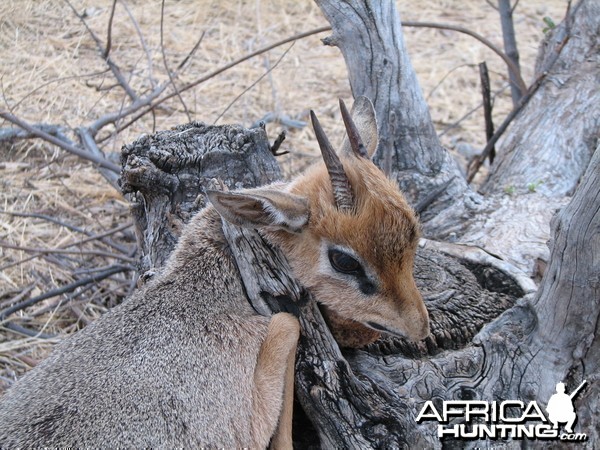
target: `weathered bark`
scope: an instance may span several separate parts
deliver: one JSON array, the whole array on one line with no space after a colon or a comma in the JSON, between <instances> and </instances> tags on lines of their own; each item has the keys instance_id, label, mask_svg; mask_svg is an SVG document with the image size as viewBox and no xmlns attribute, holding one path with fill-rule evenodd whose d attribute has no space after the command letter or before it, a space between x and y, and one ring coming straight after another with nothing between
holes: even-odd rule
<instances>
[{"instance_id":1,"label":"weathered bark","mask_svg":"<svg viewBox=\"0 0 600 450\"><path fill-rule=\"evenodd\" d=\"M591 443L598 442L598 394L600 343L597 331L600 315L600 149L595 154L573 200L563 209L554 224L554 239L547 269L537 294L531 280L508 263L474 247L424 240L416 260L416 279L425 296L432 319L432 336L418 345L391 339L381 341L364 350L340 351L325 324L313 299L295 283L283 259L254 232L225 227L251 301L259 312L280 308L300 313L303 332L297 362L297 397L317 432L322 446L352 448L440 448L434 423L416 424L415 417L426 400L463 399L534 399L544 405L557 381L564 380L570 392L583 378L591 385L577 398L578 429L588 434ZM485 199L470 191L447 153L439 145L404 48L393 2L334 2L318 0L335 31L330 42L340 46L348 64L354 95L365 94L374 97L383 140L380 161L409 193L414 204L424 206L425 231L436 236L454 236L474 243L495 243L499 253L527 268L540 256L540 241L527 250L522 239L541 241L548 231L532 238L527 227L546 226L555 209L566 202L561 191ZM180 225L202 204L196 180L223 179L229 188L261 184L278 176L263 132L249 131L255 138L244 137L246 132L236 128L236 138L223 140L227 143L246 142L231 153L235 161L249 161L250 169L240 165L232 169L203 172L214 151L223 159L227 151L219 140L200 137L207 131L229 134L230 127L214 128L196 125L160 135L165 147L157 147L158 139L146 137L124 151L124 180L139 204L136 210L145 268L160 267L176 240ZM509 173L506 162L491 178L488 187ZM531 162L536 158L531 145L517 149ZM567 166L577 173L566 176L575 183L586 165ZM490 442L456 442L456 447L490 446ZM517 133L519 123L535 116L522 113L509 133ZM510 228L510 215L518 215L522 228ZM374 52L346 54L350 46ZM253 179L246 172L259 176L268 167L265 179ZM185 144L189 134L202 145ZM262 149L260 157L252 154L252 146ZM546 171L555 166L544 159ZM370 43L358 47L355 39ZM405 109L410 104L416 115ZM199 129L197 136L188 129ZM182 156L186 163L176 163Z\"/></svg>"},{"instance_id":2,"label":"weathered bark","mask_svg":"<svg viewBox=\"0 0 600 450\"><path fill-rule=\"evenodd\" d=\"M196 123L142 138L124 149L122 161L124 167L121 183L135 200L134 217L141 242L142 270L159 269L172 250L184 223L204 205L202 191L219 184L214 179L221 179L228 188L250 187L279 179L279 173L263 131L228 126L210 127ZM224 224L224 230L233 251L250 300L257 312L267 315L274 311L284 310L300 314L303 332L297 367L298 398L311 421L318 424L317 429L323 443L341 443L363 447L371 440L351 433L355 424L349 417L365 420L364 429L378 436L382 443L405 435L405 424L396 430L405 409L402 404L381 396L380 389L359 380L349 367L332 337L315 303L293 279L284 257L275 249L269 247L257 232ZM469 343L482 327L515 303L518 298L535 290L533 283L509 265L478 249L423 240L416 259L415 278L428 304L432 325L432 335L419 345L389 338L372 345L370 350L382 355L401 354L413 358L438 354L443 350L461 348ZM381 425L382 407L395 417L390 423L394 433ZM347 405L339 399L347 398Z\"/></svg>"},{"instance_id":3,"label":"weathered bark","mask_svg":"<svg viewBox=\"0 0 600 450\"><path fill-rule=\"evenodd\" d=\"M249 130L234 126L220 127L210 126L200 123L178 126L172 131L159 132L151 136L146 135L123 148L121 160L123 168L120 184L124 194L130 194L131 209L134 220L138 245L142 255L139 270L141 274L162 266L179 238L182 227L205 202L203 193L212 179L219 179L231 189L261 185L277 180L281 177L280 169L271 154L265 131L261 127Z\"/></svg>"},{"instance_id":4,"label":"weathered bark","mask_svg":"<svg viewBox=\"0 0 600 450\"><path fill-rule=\"evenodd\" d=\"M540 51L536 71L536 83L541 83L537 92L516 118L504 140L498 147L498 153L490 176L480 189L486 195L483 213L475 216L459 230L454 230L461 242L482 247L539 278L548 262L549 254L546 244L550 234L549 220L567 201L567 196L572 195L590 159L600 135L600 45L598 39L600 32L600 2L585 0L576 4L567 19L549 34Z\"/></svg>"},{"instance_id":5,"label":"weathered bark","mask_svg":"<svg viewBox=\"0 0 600 450\"><path fill-rule=\"evenodd\" d=\"M480 200L478 195L469 189L455 162L446 150L441 146L430 117L429 111L408 56L402 33L400 19L394 2L317 0L318 5L332 26L333 32L323 43L339 47L346 61L353 96L365 95L373 100L380 129L380 144L374 160L383 171L396 179L409 200L421 214L425 229L432 236L427 223L431 218L441 215L449 221L454 222L476 210ZM453 203L452 199L461 199Z\"/></svg>"},{"instance_id":6,"label":"weathered bark","mask_svg":"<svg viewBox=\"0 0 600 450\"><path fill-rule=\"evenodd\" d=\"M597 88L600 73L598 39L599 3L593 0L583 0L571 12L570 26L561 24L547 41L538 66L547 72L538 91L516 120L500 147L491 178L482 188L488 195L484 198L469 189L450 156L439 144L402 38L402 28L394 2L374 2L366 0L316 0L333 27L333 35L325 42L337 45L345 58L353 94L373 97L383 140L378 152L379 164L395 178L417 208L426 207L421 216L425 233L428 237L479 246L533 275L542 270L548 262L549 219L565 203L564 194L572 193L588 162L600 132L600 94ZM505 189L513 194L508 198Z\"/></svg>"},{"instance_id":7,"label":"weathered bark","mask_svg":"<svg viewBox=\"0 0 600 450\"><path fill-rule=\"evenodd\" d=\"M545 78L535 95L520 113L501 146L496 163L492 168L492 175L482 188L485 194L502 192L505 188L514 188L519 194L528 192L528 185L535 184L535 190L547 196L559 198L573 193L590 160L600 135L600 31L600 2L593 0L584 0L574 6L570 16L555 29L550 32L542 46L538 59L535 77Z\"/></svg>"}]
</instances>

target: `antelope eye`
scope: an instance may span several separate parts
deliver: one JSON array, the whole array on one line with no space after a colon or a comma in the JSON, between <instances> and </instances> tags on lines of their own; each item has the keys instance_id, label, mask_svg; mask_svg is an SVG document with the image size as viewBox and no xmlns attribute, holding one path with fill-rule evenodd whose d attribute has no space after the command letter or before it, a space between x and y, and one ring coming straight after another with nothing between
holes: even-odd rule
<instances>
[{"instance_id":1,"label":"antelope eye","mask_svg":"<svg viewBox=\"0 0 600 450\"><path fill-rule=\"evenodd\" d=\"M330 263L335 270L342 273L351 274L357 274L362 271L362 267L360 263L354 258L346 253L334 249L330 249L328 253Z\"/></svg>"}]
</instances>

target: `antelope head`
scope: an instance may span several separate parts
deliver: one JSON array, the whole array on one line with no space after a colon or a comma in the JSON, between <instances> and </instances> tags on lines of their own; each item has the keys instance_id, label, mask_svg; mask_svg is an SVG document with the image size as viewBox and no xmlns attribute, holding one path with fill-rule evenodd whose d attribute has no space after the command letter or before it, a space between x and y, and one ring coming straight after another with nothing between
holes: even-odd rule
<instances>
[{"instance_id":1,"label":"antelope head","mask_svg":"<svg viewBox=\"0 0 600 450\"><path fill-rule=\"evenodd\" d=\"M350 115L342 101L340 106L347 133L339 155L334 150L315 115L311 110L311 118L324 161L316 165L287 185L274 186L235 192L209 192L209 198L222 217L235 224L260 229L268 239L283 250L297 279L312 292L317 301L323 306L333 332L342 346L362 346L378 338L381 331L413 340L424 339L429 333L428 314L413 277L414 258L419 238L419 225L414 213L395 184L386 177L371 160L379 142L373 104L365 97L358 97Z\"/></svg>"}]
</instances>

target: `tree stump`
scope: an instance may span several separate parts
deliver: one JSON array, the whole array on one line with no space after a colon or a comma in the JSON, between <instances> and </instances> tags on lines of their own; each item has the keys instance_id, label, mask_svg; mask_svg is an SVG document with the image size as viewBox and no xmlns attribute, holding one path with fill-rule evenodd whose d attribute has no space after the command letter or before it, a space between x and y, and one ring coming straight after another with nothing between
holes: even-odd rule
<instances>
[{"instance_id":1,"label":"tree stump","mask_svg":"<svg viewBox=\"0 0 600 450\"><path fill-rule=\"evenodd\" d=\"M599 122L583 108L597 108L585 100L597 96L597 83L587 93L559 95L559 104L575 116L582 113L586 119L566 128L557 125L548 102L558 90L572 88L585 68L592 82L599 72L598 43L599 2L583 0L573 7L566 22L551 33L539 62L552 61L534 99L517 118L498 153L498 165L483 190L485 197L471 190L445 150L439 144L404 47L399 19L393 2L317 0L334 31L326 43L338 46L347 61L353 93L373 98L380 125L379 165L399 182L421 214L427 239L422 241L415 264L415 277L430 310L432 335L418 345L389 338L362 349L339 349L321 316L317 300L296 284L278 250L266 246L258 233L229 227L228 235L252 304L262 315L279 308L298 309L303 330L297 360L297 398L320 440L300 439L300 424L295 430L300 445L352 448L469 448L493 446L494 442L439 440L434 422L416 423L416 417L427 400L439 405L443 400L535 400L545 405L557 381L565 381L569 393L585 378L589 384L575 401L579 418L578 429L586 433L590 443L598 442L600 342L596 328L600 320L600 177ZM131 195L142 257L141 271L158 270L170 252L185 221L204 204L201 187L218 177L231 189L255 186L280 179L264 131L193 124L141 139L124 149L122 187ZM539 192L508 197L501 192L506 179L525 187L537 170L562 175ZM538 141L547 150L571 156L571 165L547 157L536 167ZM555 211L564 206L553 223L551 251L545 246L550 234L549 219ZM536 133L536 119L550 123L547 133ZM548 447L553 442L527 441L529 447ZM537 272L541 280L538 291L531 278ZM522 448L521 441L508 441L507 447ZM453 240L438 243L430 238Z\"/></svg>"}]
</instances>

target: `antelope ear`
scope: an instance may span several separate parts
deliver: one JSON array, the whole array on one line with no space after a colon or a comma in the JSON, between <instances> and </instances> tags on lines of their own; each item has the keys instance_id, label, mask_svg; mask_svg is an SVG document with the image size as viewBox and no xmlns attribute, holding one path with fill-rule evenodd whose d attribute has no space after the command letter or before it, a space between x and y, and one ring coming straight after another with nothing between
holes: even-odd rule
<instances>
[{"instance_id":1,"label":"antelope ear","mask_svg":"<svg viewBox=\"0 0 600 450\"><path fill-rule=\"evenodd\" d=\"M227 192L208 190L207 195L212 204L222 217L232 224L248 228L267 228L292 232L299 232L308 224L309 210L308 201L303 197L292 194L271 189L254 189L249 191Z\"/></svg>"},{"instance_id":2,"label":"antelope ear","mask_svg":"<svg viewBox=\"0 0 600 450\"><path fill-rule=\"evenodd\" d=\"M378 130L376 116L373 104L370 99L364 96L360 96L355 99L351 112L352 119L356 126L370 159L374 154L378 145ZM342 153L348 155L353 154L350 143L346 135L342 144Z\"/></svg>"}]
</instances>

